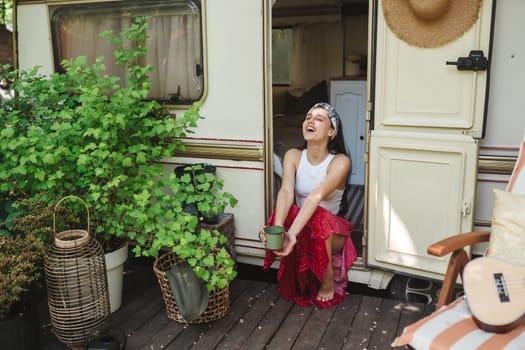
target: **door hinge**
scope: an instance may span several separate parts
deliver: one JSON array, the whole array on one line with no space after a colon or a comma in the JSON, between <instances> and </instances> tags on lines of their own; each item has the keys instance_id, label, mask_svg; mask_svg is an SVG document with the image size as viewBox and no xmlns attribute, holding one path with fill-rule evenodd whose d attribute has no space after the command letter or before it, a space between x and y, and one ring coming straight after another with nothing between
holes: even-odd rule
<instances>
[{"instance_id":1,"label":"door hinge","mask_svg":"<svg viewBox=\"0 0 525 350\"><path fill-rule=\"evenodd\" d=\"M373 101L369 100L367 103L367 111L369 112L373 112L374 108L374 106Z\"/></svg>"},{"instance_id":2,"label":"door hinge","mask_svg":"<svg viewBox=\"0 0 525 350\"><path fill-rule=\"evenodd\" d=\"M461 211L463 216L466 216L471 214L472 206L471 202L465 202L467 201L463 202Z\"/></svg>"}]
</instances>

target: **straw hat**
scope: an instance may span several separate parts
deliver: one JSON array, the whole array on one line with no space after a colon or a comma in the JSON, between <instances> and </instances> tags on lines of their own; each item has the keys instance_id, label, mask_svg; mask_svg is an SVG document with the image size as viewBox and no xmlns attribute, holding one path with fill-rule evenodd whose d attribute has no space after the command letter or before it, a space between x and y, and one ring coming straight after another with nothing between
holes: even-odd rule
<instances>
[{"instance_id":1,"label":"straw hat","mask_svg":"<svg viewBox=\"0 0 525 350\"><path fill-rule=\"evenodd\" d=\"M428 48L441 46L450 42L458 38L471 28L478 19L482 0L382 0L383 13L386 21L390 29L402 40L413 46Z\"/></svg>"}]
</instances>

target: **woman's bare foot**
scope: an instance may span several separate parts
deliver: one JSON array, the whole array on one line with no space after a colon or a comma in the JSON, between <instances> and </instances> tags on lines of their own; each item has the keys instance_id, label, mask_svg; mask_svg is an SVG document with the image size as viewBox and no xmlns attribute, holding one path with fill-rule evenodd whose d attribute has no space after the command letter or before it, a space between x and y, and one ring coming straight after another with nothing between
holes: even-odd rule
<instances>
[{"instance_id":1,"label":"woman's bare foot","mask_svg":"<svg viewBox=\"0 0 525 350\"><path fill-rule=\"evenodd\" d=\"M319 291L318 290L317 300L324 302L332 300L334 297L334 274L333 269L331 265L331 263L329 263L327 270L323 278Z\"/></svg>"}]
</instances>

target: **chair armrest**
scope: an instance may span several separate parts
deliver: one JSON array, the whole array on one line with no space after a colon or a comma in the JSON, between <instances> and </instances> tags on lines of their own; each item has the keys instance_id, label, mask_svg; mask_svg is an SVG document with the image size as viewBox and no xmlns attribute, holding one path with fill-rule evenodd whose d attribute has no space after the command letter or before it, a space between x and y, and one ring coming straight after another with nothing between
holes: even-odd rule
<instances>
[{"instance_id":1,"label":"chair armrest","mask_svg":"<svg viewBox=\"0 0 525 350\"><path fill-rule=\"evenodd\" d=\"M483 242L489 242L490 232L474 231L475 232L462 233L449 237L448 237L429 246L427 250L428 254L436 256L441 257L455 251L462 249L467 246Z\"/></svg>"},{"instance_id":2,"label":"chair armrest","mask_svg":"<svg viewBox=\"0 0 525 350\"><path fill-rule=\"evenodd\" d=\"M444 239L435 243L428 247L427 252L431 255L442 257L452 252L448 265L436 306L436 310L442 306L448 304L453 300L455 285L458 278L462 276L463 270L470 258L464 248L467 246L483 242L489 242L490 232L474 231L475 232L462 233Z\"/></svg>"}]
</instances>

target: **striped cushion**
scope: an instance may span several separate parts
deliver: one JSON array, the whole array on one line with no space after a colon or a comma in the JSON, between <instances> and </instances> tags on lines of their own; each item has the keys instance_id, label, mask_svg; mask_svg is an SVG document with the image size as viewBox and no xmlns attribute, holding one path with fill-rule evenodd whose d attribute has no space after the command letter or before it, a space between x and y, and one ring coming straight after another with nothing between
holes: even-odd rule
<instances>
[{"instance_id":1,"label":"striped cushion","mask_svg":"<svg viewBox=\"0 0 525 350\"><path fill-rule=\"evenodd\" d=\"M521 144L519 154L506 190L515 194L525 194L525 134L524 139Z\"/></svg>"},{"instance_id":2,"label":"striped cushion","mask_svg":"<svg viewBox=\"0 0 525 350\"><path fill-rule=\"evenodd\" d=\"M417 350L494 350L498 349L505 350L525 350L525 325L522 325L510 332L501 334L486 332L478 328L474 322L465 300L461 297L428 316L406 327L401 336L395 339L392 345L394 347L408 345Z\"/></svg>"}]
</instances>

